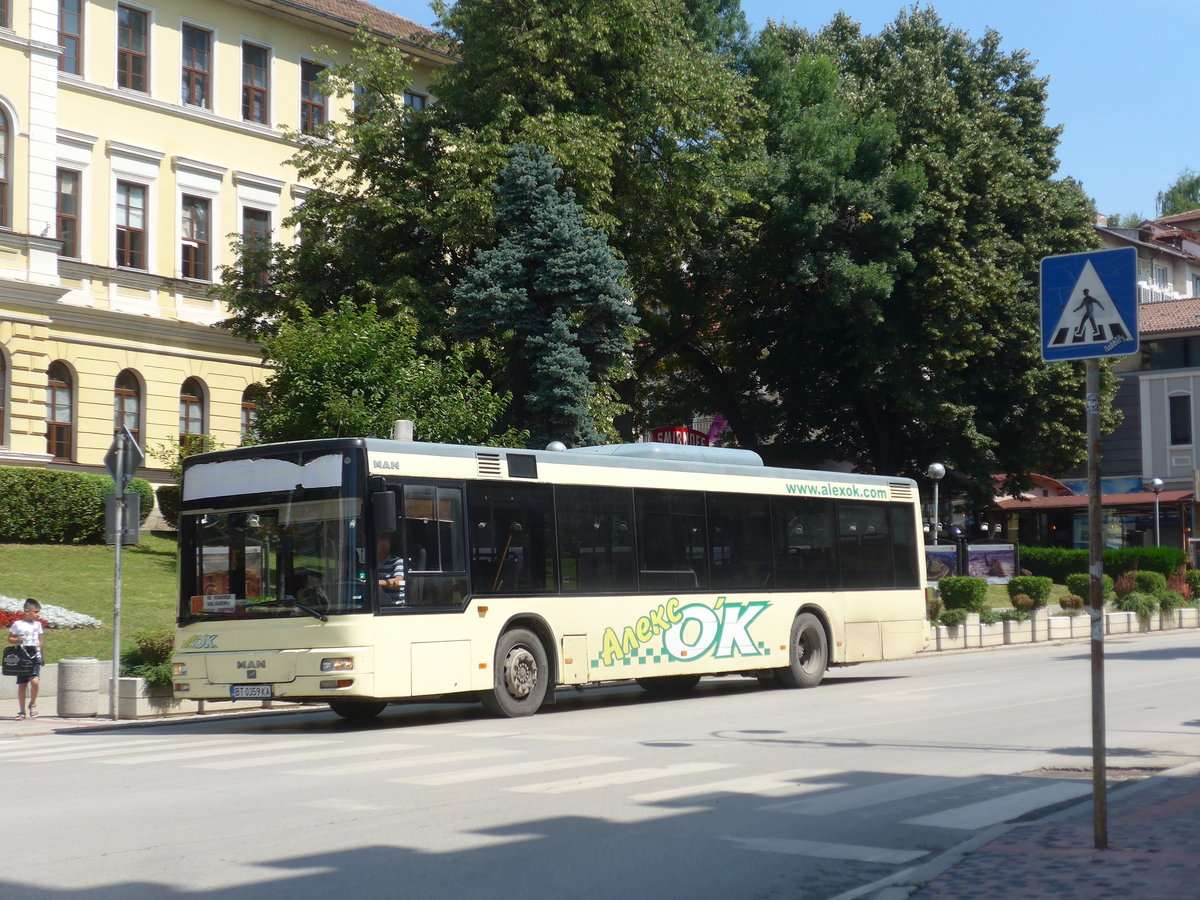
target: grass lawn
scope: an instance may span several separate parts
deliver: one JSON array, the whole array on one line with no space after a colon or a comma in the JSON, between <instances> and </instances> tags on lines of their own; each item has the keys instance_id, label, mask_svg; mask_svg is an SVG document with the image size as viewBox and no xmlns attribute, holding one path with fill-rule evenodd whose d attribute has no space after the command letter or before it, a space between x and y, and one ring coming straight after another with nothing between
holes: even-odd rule
<instances>
[{"instance_id":1,"label":"grass lawn","mask_svg":"<svg viewBox=\"0 0 1200 900\"><path fill-rule=\"evenodd\" d=\"M988 584L987 589L987 606L993 609L1004 610L1013 608L1005 585ZM1064 585L1053 584L1047 605L1056 606L1061 598L1067 596L1067 590Z\"/></svg>"},{"instance_id":2,"label":"grass lawn","mask_svg":"<svg viewBox=\"0 0 1200 900\"><path fill-rule=\"evenodd\" d=\"M90 657L111 660L113 640L112 625L114 606L114 548L106 545L34 545L0 544L0 595L18 598L30 597L102 620L102 628L50 629L45 636L46 663L52 663L64 657ZM143 534L140 545L122 548L121 634L123 650L133 646L133 634L148 627L174 627L177 584L176 567L177 551L175 539Z\"/></svg>"}]
</instances>

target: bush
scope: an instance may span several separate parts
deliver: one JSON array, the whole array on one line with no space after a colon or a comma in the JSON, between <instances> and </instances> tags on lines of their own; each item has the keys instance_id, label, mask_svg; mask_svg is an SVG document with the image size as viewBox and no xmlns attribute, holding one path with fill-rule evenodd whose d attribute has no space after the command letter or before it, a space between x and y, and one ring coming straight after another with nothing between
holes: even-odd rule
<instances>
[{"instance_id":1,"label":"bush","mask_svg":"<svg viewBox=\"0 0 1200 900\"><path fill-rule=\"evenodd\" d=\"M1103 560L1104 568L1109 571L1122 572L1134 570L1158 572L1165 576L1172 574L1185 564L1186 556L1183 550L1167 547L1137 547L1114 550L1105 550Z\"/></svg>"},{"instance_id":2,"label":"bush","mask_svg":"<svg viewBox=\"0 0 1200 900\"><path fill-rule=\"evenodd\" d=\"M1025 613L1027 615L1033 610L1034 604L1033 598L1026 594L1015 594L1010 597L1011 603L1016 611Z\"/></svg>"},{"instance_id":3,"label":"bush","mask_svg":"<svg viewBox=\"0 0 1200 900\"><path fill-rule=\"evenodd\" d=\"M935 590L926 590L926 597L927 619L931 622L936 623L943 609L942 603Z\"/></svg>"},{"instance_id":4,"label":"bush","mask_svg":"<svg viewBox=\"0 0 1200 900\"><path fill-rule=\"evenodd\" d=\"M1190 605L1195 595L1194 591L1188 577L1188 573L1181 569L1167 578L1167 586L1168 590L1178 592L1184 601L1183 605Z\"/></svg>"},{"instance_id":5,"label":"bush","mask_svg":"<svg viewBox=\"0 0 1200 900\"><path fill-rule=\"evenodd\" d=\"M1085 598L1073 593L1059 601L1060 608L1069 615L1077 614L1086 604Z\"/></svg>"},{"instance_id":6,"label":"bush","mask_svg":"<svg viewBox=\"0 0 1200 900\"><path fill-rule=\"evenodd\" d=\"M9 467L0 467L0 543L101 543L104 539L105 498L115 491L111 477L94 474ZM142 522L149 515L153 504L153 492L145 479L133 479L129 488L141 497Z\"/></svg>"},{"instance_id":7,"label":"bush","mask_svg":"<svg viewBox=\"0 0 1200 900\"><path fill-rule=\"evenodd\" d=\"M1183 574L1191 591L1191 597L1195 598L1200 596L1200 570L1194 569L1189 569Z\"/></svg>"},{"instance_id":8,"label":"bush","mask_svg":"<svg viewBox=\"0 0 1200 900\"><path fill-rule=\"evenodd\" d=\"M1020 549L1021 566L1033 574L1049 577L1056 583L1065 584L1066 577L1071 574L1087 574L1089 565L1089 550L1083 549L1024 547ZM1161 547L1137 547L1103 551L1103 568L1107 571L1122 572L1136 569L1158 571L1166 576L1177 570L1185 561L1185 553L1177 548Z\"/></svg>"},{"instance_id":9,"label":"bush","mask_svg":"<svg viewBox=\"0 0 1200 900\"><path fill-rule=\"evenodd\" d=\"M1007 589L1010 599L1020 594L1028 595L1032 600L1035 608L1041 608L1046 606L1054 583L1049 577L1041 576L1015 576L1007 583Z\"/></svg>"},{"instance_id":10,"label":"bush","mask_svg":"<svg viewBox=\"0 0 1200 900\"><path fill-rule=\"evenodd\" d=\"M1135 590L1116 600L1115 605L1120 611L1137 613L1140 618L1147 619L1159 609L1159 600L1152 595Z\"/></svg>"},{"instance_id":11,"label":"bush","mask_svg":"<svg viewBox=\"0 0 1200 900\"><path fill-rule=\"evenodd\" d=\"M1188 604L1183 594L1176 590L1166 588L1162 593L1156 595L1160 611L1166 612L1184 607Z\"/></svg>"},{"instance_id":12,"label":"bush","mask_svg":"<svg viewBox=\"0 0 1200 900\"><path fill-rule=\"evenodd\" d=\"M1132 573L1134 577L1136 591L1153 595L1158 597L1167 590L1167 580L1165 575L1156 571L1144 570Z\"/></svg>"},{"instance_id":13,"label":"bush","mask_svg":"<svg viewBox=\"0 0 1200 900\"><path fill-rule=\"evenodd\" d=\"M181 487L176 484L161 485L157 490L157 499L160 512L165 521L173 528L178 528L181 493Z\"/></svg>"},{"instance_id":14,"label":"bush","mask_svg":"<svg viewBox=\"0 0 1200 900\"><path fill-rule=\"evenodd\" d=\"M1114 593L1117 599L1123 598L1130 593L1136 588L1136 580L1135 573L1124 573L1116 578L1114 584Z\"/></svg>"},{"instance_id":15,"label":"bush","mask_svg":"<svg viewBox=\"0 0 1200 900\"><path fill-rule=\"evenodd\" d=\"M968 614L969 610L965 608L953 608L944 610L939 617L938 624L948 626L959 626L964 623Z\"/></svg>"},{"instance_id":16,"label":"bush","mask_svg":"<svg viewBox=\"0 0 1200 900\"><path fill-rule=\"evenodd\" d=\"M1030 617L1028 612L1016 609L1004 610L985 609L980 614L980 621L984 624L993 624L1006 621L1026 621Z\"/></svg>"},{"instance_id":17,"label":"bush","mask_svg":"<svg viewBox=\"0 0 1200 900\"><path fill-rule=\"evenodd\" d=\"M134 635L135 647L124 652L121 657L121 675L143 677L151 686L170 686L173 682L171 661L174 645L174 631L169 628L156 628L141 631Z\"/></svg>"},{"instance_id":18,"label":"bush","mask_svg":"<svg viewBox=\"0 0 1200 900\"><path fill-rule=\"evenodd\" d=\"M941 579L938 583L938 591L946 610L960 609L977 612L981 611L986 605L987 583L985 579L966 576L949 576Z\"/></svg>"},{"instance_id":19,"label":"bush","mask_svg":"<svg viewBox=\"0 0 1200 900\"><path fill-rule=\"evenodd\" d=\"M1090 575L1076 573L1066 576L1064 583L1069 593L1085 599L1085 603L1090 594ZM1114 580L1110 575L1102 574L1102 599L1106 601L1112 598L1114 593Z\"/></svg>"}]
</instances>

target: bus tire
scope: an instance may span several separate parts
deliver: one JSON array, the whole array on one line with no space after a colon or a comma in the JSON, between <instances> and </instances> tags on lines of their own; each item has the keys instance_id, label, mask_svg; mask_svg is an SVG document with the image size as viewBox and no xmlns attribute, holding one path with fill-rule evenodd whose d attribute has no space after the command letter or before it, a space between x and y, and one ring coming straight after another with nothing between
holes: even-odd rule
<instances>
[{"instance_id":1,"label":"bus tire","mask_svg":"<svg viewBox=\"0 0 1200 900\"><path fill-rule=\"evenodd\" d=\"M340 700L329 702L330 709L341 718L351 721L365 721L375 718L389 705L383 701Z\"/></svg>"},{"instance_id":2,"label":"bus tire","mask_svg":"<svg viewBox=\"0 0 1200 900\"><path fill-rule=\"evenodd\" d=\"M675 675L635 679L637 684L644 690L652 694L681 694L689 692L700 683L700 675Z\"/></svg>"},{"instance_id":3,"label":"bus tire","mask_svg":"<svg viewBox=\"0 0 1200 900\"><path fill-rule=\"evenodd\" d=\"M782 686L788 688L807 688L817 686L821 681L828 665L829 653L826 633L820 620L812 613L801 613L794 620L790 636L789 649L790 665L777 670L777 678Z\"/></svg>"},{"instance_id":4,"label":"bus tire","mask_svg":"<svg viewBox=\"0 0 1200 900\"><path fill-rule=\"evenodd\" d=\"M539 638L529 629L517 628L504 633L498 642L494 659L494 689L481 694L480 700L487 711L500 717L520 717L533 715L540 708L546 697L549 686L550 676L547 655Z\"/></svg>"}]
</instances>

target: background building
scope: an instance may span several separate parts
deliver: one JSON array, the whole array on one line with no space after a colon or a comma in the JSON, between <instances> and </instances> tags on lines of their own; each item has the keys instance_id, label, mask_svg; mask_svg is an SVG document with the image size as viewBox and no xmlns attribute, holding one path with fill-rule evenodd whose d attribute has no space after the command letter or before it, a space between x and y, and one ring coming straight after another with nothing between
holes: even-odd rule
<instances>
[{"instance_id":1,"label":"background building","mask_svg":"<svg viewBox=\"0 0 1200 900\"><path fill-rule=\"evenodd\" d=\"M354 0L171 0L155 3L78 0L0 0L0 364L0 464L99 471L115 430L125 423L145 448L180 441L181 435L211 433L220 445L237 445L254 420L253 390L265 377L258 348L212 326L226 315L208 290L223 265L232 261L229 236L279 240L281 222L307 193L287 162L296 149L283 130L307 131L350 110L320 95L313 80L328 62L317 46L344 53L364 16L381 39L396 41L415 58L414 81L407 103L426 103L429 73L446 59L418 43L429 32L411 21ZM166 475L148 458L148 477L161 481Z\"/></svg>"}]
</instances>

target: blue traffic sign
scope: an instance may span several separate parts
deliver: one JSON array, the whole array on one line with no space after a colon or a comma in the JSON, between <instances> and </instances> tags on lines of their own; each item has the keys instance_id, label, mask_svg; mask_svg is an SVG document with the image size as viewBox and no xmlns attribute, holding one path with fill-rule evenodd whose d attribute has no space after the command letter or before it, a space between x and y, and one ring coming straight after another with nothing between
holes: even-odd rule
<instances>
[{"instance_id":1,"label":"blue traffic sign","mask_svg":"<svg viewBox=\"0 0 1200 900\"><path fill-rule=\"evenodd\" d=\"M1137 252L1131 247L1118 249L1044 257L1041 261L1041 336L1042 356L1045 361L1056 361L1128 355L1139 351L1137 290L1136 286Z\"/></svg>"}]
</instances>

